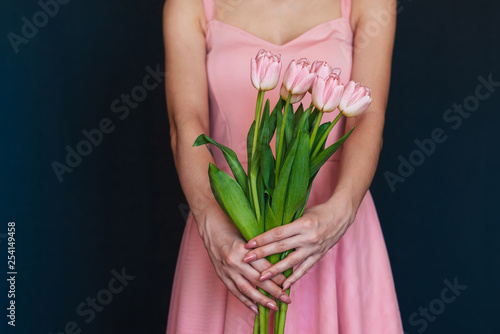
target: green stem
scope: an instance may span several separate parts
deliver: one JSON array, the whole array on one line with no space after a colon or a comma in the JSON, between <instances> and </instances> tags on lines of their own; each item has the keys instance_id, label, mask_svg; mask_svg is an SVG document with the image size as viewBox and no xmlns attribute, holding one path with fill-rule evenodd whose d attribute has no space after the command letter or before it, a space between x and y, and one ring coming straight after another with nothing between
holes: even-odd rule
<instances>
[{"instance_id":1,"label":"green stem","mask_svg":"<svg viewBox=\"0 0 500 334\"><path fill-rule=\"evenodd\" d=\"M265 310L266 314L265 312L265 332L263 333L268 334L269 328L269 318L270 310L271 309L267 308Z\"/></svg>"},{"instance_id":2,"label":"green stem","mask_svg":"<svg viewBox=\"0 0 500 334\"><path fill-rule=\"evenodd\" d=\"M284 303L282 303L282 307L280 307L279 314L279 320L278 329L276 333L274 334L284 334L285 323L288 304ZM285 292L288 294L290 294L290 289L289 289Z\"/></svg>"},{"instance_id":3,"label":"green stem","mask_svg":"<svg viewBox=\"0 0 500 334\"><path fill-rule=\"evenodd\" d=\"M267 334L266 328L265 325L265 307L261 305L258 306L259 312L259 334Z\"/></svg>"},{"instance_id":4,"label":"green stem","mask_svg":"<svg viewBox=\"0 0 500 334\"><path fill-rule=\"evenodd\" d=\"M277 157L276 168L276 185L278 180L281 167L282 154L283 144L285 129L286 121L287 117L288 109L292 95L290 92L286 101L285 108L283 116L282 123L280 131L280 135L279 139L278 150L276 157Z\"/></svg>"},{"instance_id":5,"label":"green stem","mask_svg":"<svg viewBox=\"0 0 500 334\"><path fill-rule=\"evenodd\" d=\"M260 329L259 333L262 334L268 334L268 327L269 309L261 305L259 305L259 323ZM258 288L259 291L266 296L268 296L268 293L263 290L264 289Z\"/></svg>"},{"instance_id":6,"label":"green stem","mask_svg":"<svg viewBox=\"0 0 500 334\"><path fill-rule=\"evenodd\" d=\"M265 92L260 90L258 93L255 114L255 122L252 151L251 158L253 162L255 153L257 146L257 141L259 133L260 124L260 120L262 112L262 108L264 97ZM250 191L252 195L257 220L260 222L260 207L258 197L256 181L256 175L251 171L249 171L251 189Z\"/></svg>"},{"instance_id":7,"label":"green stem","mask_svg":"<svg viewBox=\"0 0 500 334\"><path fill-rule=\"evenodd\" d=\"M278 333L279 327L279 311L277 312L275 312L275 316L274 331L275 334ZM277 301L277 306L281 311L282 305L283 303L281 301Z\"/></svg>"},{"instance_id":8,"label":"green stem","mask_svg":"<svg viewBox=\"0 0 500 334\"><path fill-rule=\"evenodd\" d=\"M264 95L265 91L263 91L259 90L257 100L255 114L255 126L253 142L252 151L252 155L251 155L253 158L256 149L257 143L258 134L260 126L260 120L262 112L262 108L264 97Z\"/></svg>"},{"instance_id":9,"label":"green stem","mask_svg":"<svg viewBox=\"0 0 500 334\"><path fill-rule=\"evenodd\" d=\"M319 151L323 144L326 140L329 134L332 129L336 124L341 117L342 117L342 113L340 111L339 113L332 123L331 123L327 129L323 134L318 143L311 157L311 160L316 157L319 152Z\"/></svg>"},{"instance_id":10,"label":"green stem","mask_svg":"<svg viewBox=\"0 0 500 334\"><path fill-rule=\"evenodd\" d=\"M259 324L260 326L259 320L260 322L260 317L259 315L255 315L255 319L254 323L253 334L259 334L260 328Z\"/></svg>"},{"instance_id":11,"label":"green stem","mask_svg":"<svg viewBox=\"0 0 500 334\"><path fill-rule=\"evenodd\" d=\"M260 206L259 199L257 191L256 176L252 171L250 174L251 186L251 190L253 198L254 206L257 220L260 224L261 213L260 215Z\"/></svg>"},{"instance_id":12,"label":"green stem","mask_svg":"<svg viewBox=\"0 0 500 334\"><path fill-rule=\"evenodd\" d=\"M320 122L321 122L321 119L324 113L321 110L320 113L316 119L315 122L313 129L313 131L311 135L310 142L310 148L311 150L313 145L316 137Z\"/></svg>"}]
</instances>

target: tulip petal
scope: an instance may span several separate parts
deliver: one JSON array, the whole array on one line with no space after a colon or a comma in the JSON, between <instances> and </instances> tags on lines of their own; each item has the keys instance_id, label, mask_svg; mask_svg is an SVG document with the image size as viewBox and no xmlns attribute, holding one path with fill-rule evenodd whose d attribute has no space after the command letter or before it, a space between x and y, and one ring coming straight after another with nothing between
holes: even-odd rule
<instances>
[{"instance_id":1,"label":"tulip petal","mask_svg":"<svg viewBox=\"0 0 500 334\"><path fill-rule=\"evenodd\" d=\"M366 110L370 104L372 100L370 96L363 96L363 97L349 106L344 110L342 110L342 113L347 117L353 117L357 116Z\"/></svg>"},{"instance_id":2,"label":"tulip petal","mask_svg":"<svg viewBox=\"0 0 500 334\"><path fill-rule=\"evenodd\" d=\"M325 102L324 99L325 81L322 77L318 76L316 76L315 80L312 86L312 99L314 106L318 109L322 111L324 107Z\"/></svg>"},{"instance_id":3,"label":"tulip petal","mask_svg":"<svg viewBox=\"0 0 500 334\"><path fill-rule=\"evenodd\" d=\"M267 69L262 79L261 84L261 90L265 90L265 91L274 89L276 86L278 82L281 69L281 63L279 62L272 62L267 68Z\"/></svg>"},{"instance_id":4,"label":"tulip petal","mask_svg":"<svg viewBox=\"0 0 500 334\"><path fill-rule=\"evenodd\" d=\"M311 86L313 82L315 77L315 73L310 73L307 68L303 68L303 69L297 78L297 79L291 91L292 94L303 94L307 92Z\"/></svg>"},{"instance_id":5,"label":"tulip petal","mask_svg":"<svg viewBox=\"0 0 500 334\"><path fill-rule=\"evenodd\" d=\"M324 107L324 112L329 112L333 111L338 107L341 100L343 91L344 91L344 87L341 85L339 85L334 87L332 92Z\"/></svg>"}]
</instances>

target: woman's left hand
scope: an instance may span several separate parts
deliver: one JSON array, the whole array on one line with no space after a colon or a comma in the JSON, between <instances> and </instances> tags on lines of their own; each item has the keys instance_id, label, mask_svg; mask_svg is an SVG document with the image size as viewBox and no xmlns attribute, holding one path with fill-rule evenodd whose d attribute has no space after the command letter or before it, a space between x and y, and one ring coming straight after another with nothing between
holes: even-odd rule
<instances>
[{"instance_id":1,"label":"woman's left hand","mask_svg":"<svg viewBox=\"0 0 500 334\"><path fill-rule=\"evenodd\" d=\"M245 247L252 250L245 256L244 261L250 262L289 250L296 249L286 257L261 273L260 281L271 278L297 265L296 269L283 283L283 292L309 271L313 265L321 259L339 240L344 234L354 219L356 213L350 205L337 203L332 204L333 197L329 202L309 208L305 211L302 217L286 225L280 226L266 232L250 240Z\"/></svg>"}]
</instances>

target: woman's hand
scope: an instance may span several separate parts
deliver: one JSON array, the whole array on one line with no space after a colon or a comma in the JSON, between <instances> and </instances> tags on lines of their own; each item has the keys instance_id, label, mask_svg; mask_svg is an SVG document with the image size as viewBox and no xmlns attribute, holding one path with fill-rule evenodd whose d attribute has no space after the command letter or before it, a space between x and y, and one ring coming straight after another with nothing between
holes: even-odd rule
<instances>
[{"instance_id":1,"label":"woman's hand","mask_svg":"<svg viewBox=\"0 0 500 334\"><path fill-rule=\"evenodd\" d=\"M271 267L263 271L259 281L265 281L297 265L296 269L283 283L283 292L309 271L311 267L323 257L338 241L344 234L354 219L356 213L348 203L341 204L333 199L321 205L314 206L305 211L302 217L289 224L272 229L250 240L246 245L246 249L253 248L245 257L244 262L253 263L270 255L294 249L288 256Z\"/></svg>"},{"instance_id":2,"label":"woman's hand","mask_svg":"<svg viewBox=\"0 0 500 334\"><path fill-rule=\"evenodd\" d=\"M216 228L210 232L210 222L204 225L208 227L202 235L207 250L212 263L218 276L231 292L238 299L255 313L258 314L257 303L274 310L278 311L275 301L257 290L256 286L264 290L274 297L286 303L291 303L289 296L281 290L280 286L285 279L284 275L276 275L272 280L260 281L261 272L271 267L271 263L265 259L261 259L253 262L252 264L246 263L242 260L249 251L245 247L246 242L238 231L230 221L225 224L220 224L220 220ZM216 217L212 216L211 220L218 219L222 219L229 220L223 213L221 215L217 214Z\"/></svg>"}]
</instances>

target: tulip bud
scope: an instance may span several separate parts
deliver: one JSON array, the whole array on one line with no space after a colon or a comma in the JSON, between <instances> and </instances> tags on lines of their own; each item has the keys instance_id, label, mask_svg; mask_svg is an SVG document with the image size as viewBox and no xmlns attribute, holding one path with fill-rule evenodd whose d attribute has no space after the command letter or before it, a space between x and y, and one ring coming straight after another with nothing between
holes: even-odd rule
<instances>
[{"instance_id":1,"label":"tulip bud","mask_svg":"<svg viewBox=\"0 0 500 334\"><path fill-rule=\"evenodd\" d=\"M261 49L257 54L256 57L251 59L251 79L253 86L257 89L261 91L266 91L271 90L275 88L278 82L281 70L281 56L273 54L272 52Z\"/></svg>"},{"instance_id":2,"label":"tulip bud","mask_svg":"<svg viewBox=\"0 0 500 334\"><path fill-rule=\"evenodd\" d=\"M370 88L364 86L359 83L355 83L354 81L350 81L346 86L340 103L339 108L343 114L347 117L353 117L357 116L367 109L371 102L372 101Z\"/></svg>"},{"instance_id":3,"label":"tulip bud","mask_svg":"<svg viewBox=\"0 0 500 334\"><path fill-rule=\"evenodd\" d=\"M334 68L326 62L324 61L314 61L312 65L311 66L311 72L313 72L323 78L325 78L331 74L335 74L336 76L340 76L340 72L341 72L340 68Z\"/></svg>"},{"instance_id":4,"label":"tulip bud","mask_svg":"<svg viewBox=\"0 0 500 334\"><path fill-rule=\"evenodd\" d=\"M283 85L285 89L293 95L299 95L304 94L308 91L311 86L314 79L315 74L311 70L311 66L309 62L306 58L302 58L296 61L294 59L289 65L284 74L283 79Z\"/></svg>"},{"instance_id":5,"label":"tulip bud","mask_svg":"<svg viewBox=\"0 0 500 334\"><path fill-rule=\"evenodd\" d=\"M343 95L344 88L339 79L335 74L330 74L325 78L320 77L322 76L317 75L312 86L312 101L315 107L319 110L323 112L331 112L338 107Z\"/></svg>"}]
</instances>

